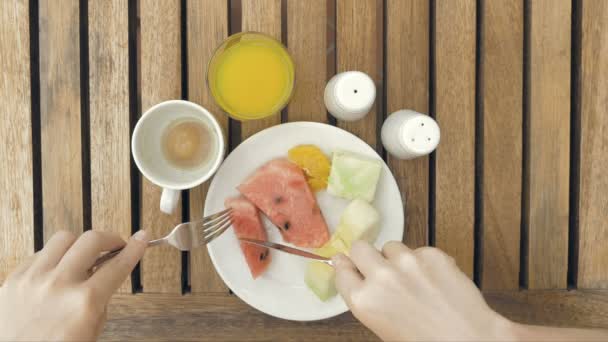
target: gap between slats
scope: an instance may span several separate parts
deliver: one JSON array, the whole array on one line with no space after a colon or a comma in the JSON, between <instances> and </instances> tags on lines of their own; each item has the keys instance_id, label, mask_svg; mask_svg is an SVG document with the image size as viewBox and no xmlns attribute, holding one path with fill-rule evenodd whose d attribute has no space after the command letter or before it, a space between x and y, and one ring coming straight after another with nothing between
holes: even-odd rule
<instances>
[{"instance_id":1,"label":"gap between slats","mask_svg":"<svg viewBox=\"0 0 608 342\"><path fill-rule=\"evenodd\" d=\"M567 284L569 289L576 289L578 284L579 242L579 210L580 188L581 134L581 78L582 30L582 1L572 0L572 9L571 50L571 95L570 156L570 178L569 215L568 248Z\"/></svg>"},{"instance_id":2,"label":"gap between slats","mask_svg":"<svg viewBox=\"0 0 608 342\"><path fill-rule=\"evenodd\" d=\"M387 85L387 72L388 68L387 63L387 56L388 48L387 50L388 40L388 16L387 12L388 8L388 0L383 0L382 11L382 30L380 39L382 55L382 67L381 71L382 79L380 92L378 93L381 97L381 101L378 107L378 111L376 127L377 128L376 135L376 139L380 155L384 162L388 163L387 152L384 148L381 137L381 130L385 119L390 115L387 108L388 99L387 92L388 94Z\"/></svg>"},{"instance_id":3,"label":"gap between slats","mask_svg":"<svg viewBox=\"0 0 608 342\"><path fill-rule=\"evenodd\" d=\"M80 42L80 89L81 95L80 99L81 103L81 153L82 175L83 232L92 229L91 198L91 174L90 151L90 113L89 80L89 48L88 5L88 0L80 0L79 8Z\"/></svg>"},{"instance_id":4,"label":"gap between slats","mask_svg":"<svg viewBox=\"0 0 608 342\"><path fill-rule=\"evenodd\" d=\"M326 51L327 55L327 59L326 82L327 82L336 74L337 66L337 19L336 0L327 0L327 24L326 28L327 30L327 46ZM337 126L337 120L328 111L326 112L327 118L327 123L333 126Z\"/></svg>"},{"instance_id":5,"label":"gap between slats","mask_svg":"<svg viewBox=\"0 0 608 342\"><path fill-rule=\"evenodd\" d=\"M287 0L281 0L281 43L288 49L288 13L287 8L288 4ZM280 117L281 115L280 122L283 123L288 122L288 107L286 106L281 110Z\"/></svg>"},{"instance_id":6,"label":"gap between slats","mask_svg":"<svg viewBox=\"0 0 608 342\"><path fill-rule=\"evenodd\" d=\"M131 137L141 109L141 100L139 84L139 71L138 67L139 63L139 28L138 5L137 0L130 0L128 3L128 30L129 44L128 48L129 60L129 105L130 135ZM134 233L139 230L140 224L141 207L140 203L141 189L141 181L139 172L131 154L130 161L131 207L132 209L131 222L131 232ZM135 293L143 291L141 280L141 265L139 262L132 272L131 276L132 282L132 291Z\"/></svg>"},{"instance_id":7,"label":"gap between slats","mask_svg":"<svg viewBox=\"0 0 608 342\"><path fill-rule=\"evenodd\" d=\"M484 0L476 0L476 41L475 84L475 146L474 155L475 161L474 202L474 245L473 258L474 262L473 279L475 284L481 288L482 275L483 269L483 211L483 158L484 148L483 144L484 130L483 99L483 77L482 73L483 67L483 12Z\"/></svg>"},{"instance_id":8,"label":"gap between slats","mask_svg":"<svg viewBox=\"0 0 608 342\"><path fill-rule=\"evenodd\" d=\"M181 45L181 78L182 100L189 100L188 91L188 49L187 22L188 18L187 13L187 0L180 0L180 15ZM181 274L182 294L188 293L191 291L189 283L189 252L185 251L181 251L181 264L182 262ZM182 222L190 222L190 190L184 190L182 193Z\"/></svg>"},{"instance_id":9,"label":"gap between slats","mask_svg":"<svg viewBox=\"0 0 608 342\"><path fill-rule=\"evenodd\" d=\"M242 31L242 0L228 0L228 36L238 33ZM242 134L241 125L239 121L229 118L229 122L228 153L232 152L240 143ZM233 295L232 289L228 288L229 295Z\"/></svg>"},{"instance_id":10,"label":"gap between slats","mask_svg":"<svg viewBox=\"0 0 608 342\"><path fill-rule=\"evenodd\" d=\"M242 28L242 4L241 0L227 0L228 10L228 30L228 36L241 32ZM231 118L229 120L228 154L241 143L241 123L238 121Z\"/></svg>"},{"instance_id":11,"label":"gap between slats","mask_svg":"<svg viewBox=\"0 0 608 342\"><path fill-rule=\"evenodd\" d=\"M40 101L40 70L39 47L39 4L38 0L29 0L30 57L31 112L32 134L33 193L34 251L36 252L42 249L43 245L43 217L42 194L41 148L41 124Z\"/></svg>"},{"instance_id":12,"label":"gap between slats","mask_svg":"<svg viewBox=\"0 0 608 342\"><path fill-rule=\"evenodd\" d=\"M381 136L381 127L387 115L387 93L386 95L387 77L386 73L387 67L387 17L386 12L388 0L383 0L383 1L377 12L376 22L381 22L380 29L377 33L376 38L377 45L376 49L377 53L381 55L381 58L378 58L381 64L380 74L381 80L379 84L377 84L376 99L377 104L376 111L376 151L386 164L387 160L386 152L382 143Z\"/></svg>"},{"instance_id":13,"label":"gap between slats","mask_svg":"<svg viewBox=\"0 0 608 342\"><path fill-rule=\"evenodd\" d=\"M436 0L430 0L429 41L429 106L428 104L429 114L433 119L436 119L436 57L435 53L436 45ZM436 189L436 152L434 151L430 154L429 161L429 198L428 231L428 238L429 246L436 246L435 231L436 213L435 215L436 201L435 195Z\"/></svg>"},{"instance_id":14,"label":"gap between slats","mask_svg":"<svg viewBox=\"0 0 608 342\"><path fill-rule=\"evenodd\" d=\"M522 194L521 217L520 244L520 273L519 278L520 288L528 288L528 240L529 224L528 220L529 214L529 185L530 165L529 161L530 155L529 151L530 133L530 36L530 4L529 0L524 0L524 11L523 15L524 21L523 52L523 65L522 104L522 135L523 139L522 144Z\"/></svg>"}]
</instances>

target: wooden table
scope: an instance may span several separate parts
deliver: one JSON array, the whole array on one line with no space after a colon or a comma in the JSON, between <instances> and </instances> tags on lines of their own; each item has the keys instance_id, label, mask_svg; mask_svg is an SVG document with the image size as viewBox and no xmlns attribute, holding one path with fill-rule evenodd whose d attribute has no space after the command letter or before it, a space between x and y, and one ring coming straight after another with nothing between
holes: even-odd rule
<instances>
[{"instance_id":1,"label":"wooden table","mask_svg":"<svg viewBox=\"0 0 608 342\"><path fill-rule=\"evenodd\" d=\"M160 190L139 175L129 154L130 133L139 115L158 101L182 98L197 102L215 114L229 137L230 149L257 131L282 122L305 120L331 123L357 134L386 157L406 200L406 243L412 247L434 245L453 255L461 269L479 285L491 306L512 319L524 322L576 326L608 327L608 14L608 0L384 0L111 0L4 0L0 2L0 135L4 141L0 146L0 282L20 260L40 249L55 230L66 229L79 233L88 229L117 232L125 238L141 226L159 237L179 221L201 218L206 184L185 193L179 213L169 217L158 212ZM215 273L204 248L188 254L162 247L150 250L108 308L109 320L102 339L317 340L369 340L374 336L347 314L324 322L304 323L282 321L259 313L232 295ZM296 62L297 86L291 104L279 115L260 121L241 123L228 119L212 100L205 84L206 65L214 48L231 33L250 30L265 32L284 42ZM388 114L405 107L435 116L442 129L442 144L431 157L402 162L384 154L377 129ZM326 82L334 73L348 70L363 70L377 82L378 95L375 107L361 122L336 122L328 116L321 97Z\"/></svg>"}]
</instances>

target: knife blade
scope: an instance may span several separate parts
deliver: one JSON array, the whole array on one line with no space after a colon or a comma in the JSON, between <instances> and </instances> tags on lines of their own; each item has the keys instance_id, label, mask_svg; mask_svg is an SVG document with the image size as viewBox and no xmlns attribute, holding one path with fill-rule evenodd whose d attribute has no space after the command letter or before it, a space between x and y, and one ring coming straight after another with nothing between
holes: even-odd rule
<instances>
[{"instance_id":1,"label":"knife blade","mask_svg":"<svg viewBox=\"0 0 608 342\"><path fill-rule=\"evenodd\" d=\"M244 238L239 238L239 241L273 249L278 250L282 252L303 257L320 261L325 263L331 266L333 266L331 259L312 253L302 250L284 245L266 241Z\"/></svg>"}]
</instances>

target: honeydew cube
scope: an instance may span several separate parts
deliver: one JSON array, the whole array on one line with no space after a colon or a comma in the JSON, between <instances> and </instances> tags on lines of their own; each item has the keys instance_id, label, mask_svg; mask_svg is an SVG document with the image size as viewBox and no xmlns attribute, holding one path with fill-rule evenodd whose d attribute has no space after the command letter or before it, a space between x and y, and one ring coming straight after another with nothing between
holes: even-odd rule
<instances>
[{"instance_id":1,"label":"honeydew cube","mask_svg":"<svg viewBox=\"0 0 608 342\"><path fill-rule=\"evenodd\" d=\"M307 285L320 300L325 301L336 295L337 291L335 287L335 270L330 266L321 262L313 261L308 264L305 276L305 282ZM335 234L334 234L328 242L322 247L315 250L316 254L326 257L331 257L339 253L347 253L347 248L343 241Z\"/></svg>"},{"instance_id":2,"label":"honeydew cube","mask_svg":"<svg viewBox=\"0 0 608 342\"><path fill-rule=\"evenodd\" d=\"M378 236L380 225L380 216L377 210L371 205L365 201L357 199L352 201L345 209L341 217L340 222L336 231L325 245L315 250L315 253L325 257L331 257L339 253L343 253L347 254L353 242L357 240L363 240L373 243ZM312 261L308 266L305 276L305 282L310 289L316 294L319 299L325 301L336 295L337 291L335 287L335 272L332 266L316 261Z\"/></svg>"},{"instance_id":3,"label":"honeydew cube","mask_svg":"<svg viewBox=\"0 0 608 342\"><path fill-rule=\"evenodd\" d=\"M362 200L353 200L345 209L342 215L335 234L346 246L349 250L354 241L359 240L364 240L372 244L376 239L378 235L380 227L380 216L377 210L370 204Z\"/></svg>"},{"instance_id":4,"label":"honeydew cube","mask_svg":"<svg viewBox=\"0 0 608 342\"><path fill-rule=\"evenodd\" d=\"M326 301L337 294L337 291L335 285L335 272L332 266L319 262L311 262L308 266L305 277L305 282L314 294L322 301Z\"/></svg>"},{"instance_id":5,"label":"honeydew cube","mask_svg":"<svg viewBox=\"0 0 608 342\"><path fill-rule=\"evenodd\" d=\"M382 162L379 160L371 159L354 153L343 151L336 151L333 155L327 191L333 195L351 200L360 199L370 202L374 200L377 185L382 169Z\"/></svg>"},{"instance_id":6,"label":"honeydew cube","mask_svg":"<svg viewBox=\"0 0 608 342\"><path fill-rule=\"evenodd\" d=\"M326 244L319 248L314 251L318 255L330 258L331 257L339 253L348 253L348 248L346 245L337 234L334 234Z\"/></svg>"}]
</instances>

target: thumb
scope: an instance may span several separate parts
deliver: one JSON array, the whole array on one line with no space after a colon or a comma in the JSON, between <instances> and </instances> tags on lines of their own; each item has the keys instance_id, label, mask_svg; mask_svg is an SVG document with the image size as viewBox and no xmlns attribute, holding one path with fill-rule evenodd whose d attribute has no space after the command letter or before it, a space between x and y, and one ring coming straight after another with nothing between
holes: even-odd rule
<instances>
[{"instance_id":1,"label":"thumb","mask_svg":"<svg viewBox=\"0 0 608 342\"><path fill-rule=\"evenodd\" d=\"M148 244L149 238L145 230L140 230L131 237L122 251L115 257L106 263L88 280L95 289L108 300L130 274L136 265L142 258Z\"/></svg>"},{"instance_id":2,"label":"thumb","mask_svg":"<svg viewBox=\"0 0 608 342\"><path fill-rule=\"evenodd\" d=\"M351 299L353 291L361 286L363 282L363 278L351 260L345 255L340 253L332 258L332 260L336 273L336 288L348 306L351 307Z\"/></svg>"}]
</instances>

